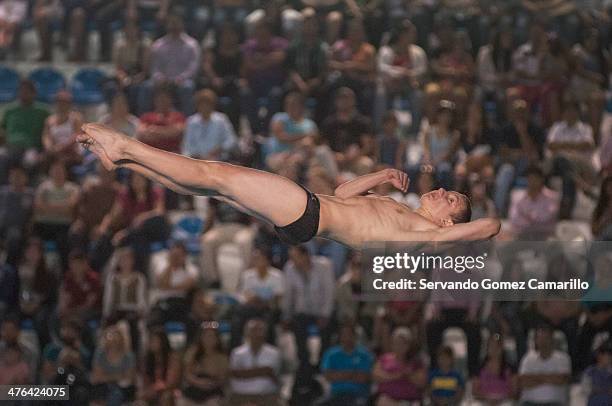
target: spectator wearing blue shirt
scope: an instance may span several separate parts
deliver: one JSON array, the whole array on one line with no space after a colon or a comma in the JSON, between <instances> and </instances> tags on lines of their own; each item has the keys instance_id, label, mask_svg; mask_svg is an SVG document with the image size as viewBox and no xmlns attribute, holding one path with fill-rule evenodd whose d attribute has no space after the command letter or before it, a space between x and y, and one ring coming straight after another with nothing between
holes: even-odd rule
<instances>
[{"instance_id":1,"label":"spectator wearing blue shirt","mask_svg":"<svg viewBox=\"0 0 612 406\"><path fill-rule=\"evenodd\" d=\"M270 127L271 135L265 148L267 166L274 172L278 173L282 170L287 171L294 168L306 158L305 154L307 146L311 144L317 134L317 128L315 123L310 119L305 116L305 108L303 96L300 93L294 92L286 96L284 104L285 111L276 113L272 118ZM291 178L294 178L291 173L281 173Z\"/></svg>"},{"instance_id":2,"label":"spectator wearing blue shirt","mask_svg":"<svg viewBox=\"0 0 612 406\"><path fill-rule=\"evenodd\" d=\"M352 324L344 324L339 331L339 345L330 348L324 354L321 369L325 377L331 385L330 397L318 405L351 406L366 405L370 395L370 382L373 365L373 356L367 348L357 344L355 328Z\"/></svg>"},{"instance_id":3,"label":"spectator wearing blue shirt","mask_svg":"<svg viewBox=\"0 0 612 406\"><path fill-rule=\"evenodd\" d=\"M461 374L453 368L454 360L453 350L449 347L445 346L440 348L437 355L437 361L438 367L431 370L429 374L429 391L431 399L433 405L442 406L459 405L463 396L464 384L464 380Z\"/></svg>"},{"instance_id":4,"label":"spectator wearing blue shirt","mask_svg":"<svg viewBox=\"0 0 612 406\"><path fill-rule=\"evenodd\" d=\"M237 144L237 138L233 126L225 114L215 111L217 96L211 89L205 89L198 92L195 97L197 112L188 118L182 146L182 154L194 158L209 160L222 160L226 159L231 151Z\"/></svg>"}]
</instances>

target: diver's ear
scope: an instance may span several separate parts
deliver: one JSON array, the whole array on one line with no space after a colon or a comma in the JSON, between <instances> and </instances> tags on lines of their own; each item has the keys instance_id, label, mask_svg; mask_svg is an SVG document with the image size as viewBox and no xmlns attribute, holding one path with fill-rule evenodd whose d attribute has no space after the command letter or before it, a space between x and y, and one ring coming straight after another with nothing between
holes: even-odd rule
<instances>
[{"instance_id":1,"label":"diver's ear","mask_svg":"<svg viewBox=\"0 0 612 406\"><path fill-rule=\"evenodd\" d=\"M442 227L449 227L454 225L454 222L449 218L445 218L447 219L442 219L441 222Z\"/></svg>"}]
</instances>

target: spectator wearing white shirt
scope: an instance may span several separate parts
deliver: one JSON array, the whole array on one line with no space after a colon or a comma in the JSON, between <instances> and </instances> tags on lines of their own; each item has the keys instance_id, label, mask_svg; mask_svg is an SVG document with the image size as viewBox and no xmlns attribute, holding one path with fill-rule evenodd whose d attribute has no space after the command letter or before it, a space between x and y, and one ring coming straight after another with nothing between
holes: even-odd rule
<instances>
[{"instance_id":1,"label":"spectator wearing white shirt","mask_svg":"<svg viewBox=\"0 0 612 406\"><path fill-rule=\"evenodd\" d=\"M167 19L167 34L154 42L151 47L150 80L144 83L140 90L138 104L141 114L151 110L152 93L155 86L164 83L174 85L177 90L180 106L180 110L183 114L188 115L193 113L193 106L192 99L195 86L194 79L200 67L200 48L197 41L184 32L183 20L174 14Z\"/></svg>"},{"instance_id":2,"label":"spectator wearing white shirt","mask_svg":"<svg viewBox=\"0 0 612 406\"><path fill-rule=\"evenodd\" d=\"M307 340L309 333L316 329L321 336L322 352L328 347L330 331L330 322L335 300L335 280L332 262L327 258L320 256L311 256L306 246L300 245L291 247L289 251L289 259L284 268L286 284L283 302L282 317L286 327L290 327L295 335L299 361L302 366L308 366L309 356L307 348Z\"/></svg>"},{"instance_id":3,"label":"spectator wearing white shirt","mask_svg":"<svg viewBox=\"0 0 612 406\"><path fill-rule=\"evenodd\" d=\"M228 404L237 405L270 406L279 405L279 373L281 365L281 358L279 350L275 347L265 343L267 327L265 322L259 319L252 319L247 323L245 331L246 343L232 351L230 357L231 394Z\"/></svg>"},{"instance_id":4,"label":"spectator wearing white shirt","mask_svg":"<svg viewBox=\"0 0 612 406\"><path fill-rule=\"evenodd\" d=\"M562 177L563 185L563 191L560 214L561 219L571 218L571 212L575 203L577 185L583 186L588 184L588 180L596 179L596 175L592 165L591 159L595 144L592 129L589 125L579 120L579 110L577 105L573 103L567 103L564 107L562 120L552 125L547 137L546 146L551 156L553 169L551 173Z\"/></svg>"},{"instance_id":5,"label":"spectator wearing white shirt","mask_svg":"<svg viewBox=\"0 0 612 406\"><path fill-rule=\"evenodd\" d=\"M535 332L535 343L536 349L527 353L520 362L519 373L519 381L521 389L521 406L568 405L568 392L571 375L571 361L567 353L553 349L553 332L550 326L542 325Z\"/></svg>"},{"instance_id":6,"label":"spectator wearing white shirt","mask_svg":"<svg viewBox=\"0 0 612 406\"><path fill-rule=\"evenodd\" d=\"M197 110L197 113L188 118L185 133L183 139L182 154L193 158L209 160L226 160L230 152L237 144L237 138L233 127L227 116L220 112L215 111L217 100L216 94L211 89L205 89L198 92L194 98Z\"/></svg>"},{"instance_id":7,"label":"spectator wearing white shirt","mask_svg":"<svg viewBox=\"0 0 612 406\"><path fill-rule=\"evenodd\" d=\"M242 273L238 289L242 304L236 310L232 324L232 347L240 346L242 339L242 330L246 321L253 318L265 319L271 327L278 321L280 304L285 288L284 274L279 270L271 266L271 251L263 246L253 251L252 260L253 268L247 269ZM268 340L272 341L274 331L272 328L268 333Z\"/></svg>"},{"instance_id":8,"label":"spectator wearing white shirt","mask_svg":"<svg viewBox=\"0 0 612 406\"><path fill-rule=\"evenodd\" d=\"M150 302L153 306L151 318L155 321L159 321L163 322L171 320L184 320L187 316L189 311L188 296L195 288L198 280L198 270L187 258L187 252L184 243L176 240L172 245L167 255L157 256L153 257L151 263L151 272L152 288L150 294Z\"/></svg>"}]
</instances>

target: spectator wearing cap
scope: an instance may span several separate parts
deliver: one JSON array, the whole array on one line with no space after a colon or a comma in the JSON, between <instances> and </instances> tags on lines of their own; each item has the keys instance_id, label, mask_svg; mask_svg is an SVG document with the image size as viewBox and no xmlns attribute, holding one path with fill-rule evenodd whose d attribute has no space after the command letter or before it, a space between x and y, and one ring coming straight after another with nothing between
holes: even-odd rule
<instances>
[{"instance_id":1,"label":"spectator wearing cap","mask_svg":"<svg viewBox=\"0 0 612 406\"><path fill-rule=\"evenodd\" d=\"M556 193L545 186L545 176L542 170L536 166L532 166L526 170L527 182L527 189L525 195L521 198L514 201L511 206L509 212L509 219L514 234L520 239L524 238L529 240L529 236L536 239L544 238L552 233L558 217L559 209L559 200Z\"/></svg>"},{"instance_id":2,"label":"spectator wearing cap","mask_svg":"<svg viewBox=\"0 0 612 406\"><path fill-rule=\"evenodd\" d=\"M192 101L194 89L194 80L200 65L200 48L196 40L185 33L182 20L180 17L174 15L167 18L167 34L153 43L151 47L150 80L144 83L141 89L138 104L140 112L149 111L151 93L155 86L164 83L171 85L176 88L181 112L186 115L193 114L193 105Z\"/></svg>"},{"instance_id":3,"label":"spectator wearing cap","mask_svg":"<svg viewBox=\"0 0 612 406\"><path fill-rule=\"evenodd\" d=\"M596 360L585 372L583 378L583 386L588 394L588 406L603 406L612 403L612 345L609 340L599 346L596 351Z\"/></svg>"},{"instance_id":4,"label":"spectator wearing cap","mask_svg":"<svg viewBox=\"0 0 612 406\"><path fill-rule=\"evenodd\" d=\"M347 87L342 87L336 91L334 102L335 106L334 112L323 121L321 128L322 140L327 143L334 153L337 163L341 170L351 172L358 175L370 173L374 163L371 157L375 152L375 144L371 120L356 109L356 99L355 92Z\"/></svg>"},{"instance_id":5,"label":"spectator wearing cap","mask_svg":"<svg viewBox=\"0 0 612 406\"><path fill-rule=\"evenodd\" d=\"M534 164L541 159L544 145L544 131L530 119L527 104L524 100L520 99L514 101L511 106L509 120L496 134L495 148L499 156L499 163L495 183L494 201L498 210L502 216L506 215L508 208L508 203L510 192L515 182L516 178L524 176L526 170L530 164Z\"/></svg>"},{"instance_id":6,"label":"spectator wearing cap","mask_svg":"<svg viewBox=\"0 0 612 406\"><path fill-rule=\"evenodd\" d=\"M452 188L452 171L459 146L460 138L459 132L455 127L455 104L444 99L439 105L434 120L421 128L420 138L423 146L423 155L422 162L424 165L431 166L435 171L436 180L438 185L446 189Z\"/></svg>"},{"instance_id":7,"label":"spectator wearing cap","mask_svg":"<svg viewBox=\"0 0 612 406\"><path fill-rule=\"evenodd\" d=\"M6 171L5 167L14 164L24 165L29 168L35 167L39 160L39 153L42 148L42 136L46 119L49 115L48 111L36 102L36 89L32 81L24 80L19 85L18 101L5 109L0 122L0 132L1 140L6 147L8 156L4 157L0 156L0 181L4 182Z\"/></svg>"},{"instance_id":8,"label":"spectator wearing cap","mask_svg":"<svg viewBox=\"0 0 612 406\"><path fill-rule=\"evenodd\" d=\"M568 102L564 107L562 120L553 124L548 133L546 141L546 147L549 153L553 168L552 175L561 176L563 182L560 215L562 219L570 219L575 203L578 185L583 189L588 187L595 175L591 160L595 145L592 128L580 120L578 106L572 102Z\"/></svg>"},{"instance_id":9,"label":"spectator wearing cap","mask_svg":"<svg viewBox=\"0 0 612 406\"><path fill-rule=\"evenodd\" d=\"M282 317L284 324L292 330L296 338L298 357L302 366L308 366L310 358L307 347L307 339L310 331L317 329L321 337L323 349L327 348L331 332L331 319L334 303L334 289L335 283L332 263L328 258L320 256L311 256L306 246L301 245L290 247L289 252L290 260L286 263L284 269L286 285L282 306Z\"/></svg>"},{"instance_id":10,"label":"spectator wearing cap","mask_svg":"<svg viewBox=\"0 0 612 406\"><path fill-rule=\"evenodd\" d=\"M253 318L260 318L268 321L268 325L272 326L279 320L280 306L285 289L284 275L280 270L270 265L271 253L267 248L254 248L252 258L252 267L244 271L241 276L238 289L242 304L236 310L232 324L232 348L239 346L242 341L242 332L246 321ZM270 331L269 339L273 337L273 331Z\"/></svg>"},{"instance_id":11,"label":"spectator wearing cap","mask_svg":"<svg viewBox=\"0 0 612 406\"><path fill-rule=\"evenodd\" d=\"M223 347L217 322L204 322L199 329L197 336L191 343L185 354L182 396L185 406L202 404L211 405L219 405L224 396L229 375L230 369L229 359Z\"/></svg>"},{"instance_id":12,"label":"spectator wearing cap","mask_svg":"<svg viewBox=\"0 0 612 406\"><path fill-rule=\"evenodd\" d=\"M332 45L330 50L329 71L328 80L332 81L335 88L346 86L352 89L356 93L359 110L368 116L372 111L372 103L376 73L376 50L367 40L365 31L362 20L355 19L348 23L346 38L337 41Z\"/></svg>"},{"instance_id":13,"label":"spectator wearing cap","mask_svg":"<svg viewBox=\"0 0 612 406\"><path fill-rule=\"evenodd\" d=\"M331 390L329 398L318 404L333 406L366 405L370 394L371 371L374 364L374 357L367 348L358 344L354 324L343 324L339 330L339 345L330 348L324 353L321 365L321 371L331 386Z\"/></svg>"},{"instance_id":14,"label":"spectator wearing cap","mask_svg":"<svg viewBox=\"0 0 612 406\"><path fill-rule=\"evenodd\" d=\"M0 240L4 242L3 246L7 253L6 262L9 264L15 265L21 253L27 232L27 228L33 212L34 200L34 191L28 185L29 181L27 173L21 166L13 166L9 171L8 184L0 187Z\"/></svg>"},{"instance_id":15,"label":"spectator wearing cap","mask_svg":"<svg viewBox=\"0 0 612 406\"><path fill-rule=\"evenodd\" d=\"M188 259L185 245L180 241L174 241L167 254L155 256L151 263L151 286L149 302L152 306L151 317L152 321L159 322L185 320L188 314L189 305L188 296L196 286L199 277L198 270Z\"/></svg>"},{"instance_id":16,"label":"spectator wearing cap","mask_svg":"<svg viewBox=\"0 0 612 406\"><path fill-rule=\"evenodd\" d=\"M179 153L185 127L185 115L173 109L173 94L170 87L162 85L155 89L153 100L154 110L146 113L140 116L140 122L137 131L136 138L141 141L156 148L175 153Z\"/></svg>"},{"instance_id":17,"label":"spectator wearing cap","mask_svg":"<svg viewBox=\"0 0 612 406\"><path fill-rule=\"evenodd\" d=\"M81 162L81 156L76 141L76 134L80 132L83 121L82 114L73 109L72 102L72 96L70 92L63 90L56 94L55 99L55 112L45 120L45 124L42 139L44 151L48 159L52 160L61 159L68 165L73 165Z\"/></svg>"},{"instance_id":18,"label":"spectator wearing cap","mask_svg":"<svg viewBox=\"0 0 612 406\"><path fill-rule=\"evenodd\" d=\"M563 351L554 349L553 330L548 325L542 325L535 330L535 350L530 351L521 359L519 370L520 399L523 405L535 405L568 404L568 391L571 378L571 362L568 354Z\"/></svg>"},{"instance_id":19,"label":"spectator wearing cap","mask_svg":"<svg viewBox=\"0 0 612 406\"><path fill-rule=\"evenodd\" d=\"M198 159L211 160L227 160L231 152L237 145L237 138L232 124L224 113L216 111L217 96L211 89L205 89L198 92L195 97L195 101L197 112L188 118L186 126L181 149L183 155Z\"/></svg>"},{"instance_id":20,"label":"spectator wearing cap","mask_svg":"<svg viewBox=\"0 0 612 406\"><path fill-rule=\"evenodd\" d=\"M59 297L58 312L60 319L67 318L74 318L82 322L86 322L99 316L101 312L102 294L102 290L103 286L100 280L99 275L90 268L85 254L79 251L71 251L69 258L69 265L67 270L64 275L59 291Z\"/></svg>"},{"instance_id":21,"label":"spectator wearing cap","mask_svg":"<svg viewBox=\"0 0 612 406\"><path fill-rule=\"evenodd\" d=\"M406 98L409 102L411 115L411 132L416 132L420 127L423 94L422 89L428 68L427 56L422 48L415 44L417 36L416 27L406 19L399 27L394 30L388 44L381 47L378 56L378 69L385 87L387 107L391 107L396 97Z\"/></svg>"},{"instance_id":22,"label":"spectator wearing cap","mask_svg":"<svg viewBox=\"0 0 612 406\"><path fill-rule=\"evenodd\" d=\"M391 339L392 351L381 355L375 363L373 371L373 381L378 384L377 399L376 406L394 406L406 402L422 402L427 382L427 366L416 351L417 347L408 328L401 327L394 330Z\"/></svg>"},{"instance_id":23,"label":"spectator wearing cap","mask_svg":"<svg viewBox=\"0 0 612 406\"><path fill-rule=\"evenodd\" d=\"M51 163L47 178L36 188L34 204L34 230L44 241L55 241L63 265L66 266L68 252L70 248L68 238L70 227L75 219L76 210L80 195L79 186L67 179L67 170L64 161L58 160Z\"/></svg>"}]
</instances>

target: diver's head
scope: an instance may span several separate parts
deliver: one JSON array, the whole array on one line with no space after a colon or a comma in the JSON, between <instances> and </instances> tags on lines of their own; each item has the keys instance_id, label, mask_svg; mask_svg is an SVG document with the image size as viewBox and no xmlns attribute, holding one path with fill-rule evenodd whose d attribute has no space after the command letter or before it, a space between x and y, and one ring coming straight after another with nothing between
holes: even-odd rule
<instances>
[{"instance_id":1,"label":"diver's head","mask_svg":"<svg viewBox=\"0 0 612 406\"><path fill-rule=\"evenodd\" d=\"M469 222L471 218L471 204L468 197L455 191L446 191L443 187L432 191L421 196L421 211L426 213L433 221L444 227L456 224Z\"/></svg>"}]
</instances>

